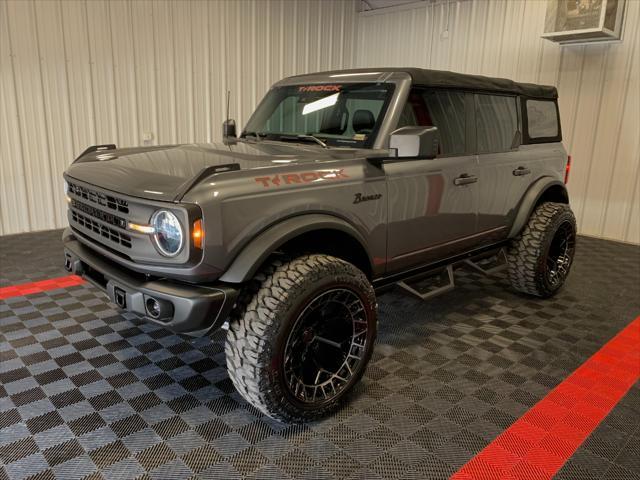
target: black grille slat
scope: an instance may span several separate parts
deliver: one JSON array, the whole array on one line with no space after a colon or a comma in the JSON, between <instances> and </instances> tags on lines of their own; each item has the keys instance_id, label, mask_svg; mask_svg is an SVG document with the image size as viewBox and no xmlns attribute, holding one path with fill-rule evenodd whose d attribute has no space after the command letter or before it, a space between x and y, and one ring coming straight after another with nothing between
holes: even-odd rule
<instances>
[{"instance_id":1,"label":"black grille slat","mask_svg":"<svg viewBox=\"0 0 640 480\"><path fill-rule=\"evenodd\" d=\"M89 201L96 204L125 214L129 214L129 206L128 201L84 187L68 181L68 189L70 193L78 197Z\"/></svg>"},{"instance_id":2,"label":"black grille slat","mask_svg":"<svg viewBox=\"0 0 640 480\"><path fill-rule=\"evenodd\" d=\"M68 191L70 198L69 208L71 215L71 219L81 234L82 230L94 233L94 240L96 235L105 240L98 242L107 247L118 245L128 249L132 248L132 237L125 232L128 224L129 205L128 201L90 187L84 186L77 183L68 181Z\"/></svg>"},{"instance_id":3,"label":"black grille slat","mask_svg":"<svg viewBox=\"0 0 640 480\"><path fill-rule=\"evenodd\" d=\"M101 222L123 229L127 229L127 219L99 209L91 205L85 204L74 199L72 199L71 204L72 209L82 212L84 214Z\"/></svg>"},{"instance_id":4,"label":"black grille slat","mask_svg":"<svg viewBox=\"0 0 640 480\"><path fill-rule=\"evenodd\" d=\"M72 209L71 211L72 219L75 223L88 230L92 231L109 240L127 248L131 248L131 237L97 221L89 216Z\"/></svg>"}]
</instances>

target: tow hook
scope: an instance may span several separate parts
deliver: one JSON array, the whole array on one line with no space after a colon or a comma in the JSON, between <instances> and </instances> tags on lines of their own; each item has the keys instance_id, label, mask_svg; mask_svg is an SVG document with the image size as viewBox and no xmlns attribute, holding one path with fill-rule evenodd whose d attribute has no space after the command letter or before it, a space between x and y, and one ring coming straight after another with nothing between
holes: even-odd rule
<instances>
[{"instance_id":1,"label":"tow hook","mask_svg":"<svg viewBox=\"0 0 640 480\"><path fill-rule=\"evenodd\" d=\"M81 261L76 258L74 259L69 253L65 253L65 258L64 267L67 271L77 275L82 275L84 272Z\"/></svg>"},{"instance_id":2,"label":"tow hook","mask_svg":"<svg viewBox=\"0 0 640 480\"><path fill-rule=\"evenodd\" d=\"M122 289L118 287L114 287L114 300L117 305L122 309L126 309L126 292Z\"/></svg>"}]
</instances>

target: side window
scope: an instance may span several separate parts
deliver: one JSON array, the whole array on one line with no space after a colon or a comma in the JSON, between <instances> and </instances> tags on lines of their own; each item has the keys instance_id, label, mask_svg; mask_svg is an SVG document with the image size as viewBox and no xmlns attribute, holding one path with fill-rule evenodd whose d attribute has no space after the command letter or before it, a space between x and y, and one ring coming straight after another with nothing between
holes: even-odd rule
<instances>
[{"instance_id":1,"label":"side window","mask_svg":"<svg viewBox=\"0 0 640 480\"><path fill-rule=\"evenodd\" d=\"M441 153L450 155L453 154L462 154L466 152L466 133L465 94L461 92L442 90L434 90L432 91L427 91L424 96L433 124L439 129L441 141Z\"/></svg>"},{"instance_id":2,"label":"side window","mask_svg":"<svg viewBox=\"0 0 640 480\"><path fill-rule=\"evenodd\" d=\"M516 102L516 98L511 96L476 94L476 125L477 145L478 153L490 153L510 151L514 147L519 138L518 127L518 120Z\"/></svg>"},{"instance_id":3,"label":"side window","mask_svg":"<svg viewBox=\"0 0 640 480\"><path fill-rule=\"evenodd\" d=\"M411 92L398 124L398 128L405 126L438 126L441 141L440 148L440 153L444 155L461 154L466 152L465 130L466 124L464 92L442 90L415 90Z\"/></svg>"},{"instance_id":4,"label":"side window","mask_svg":"<svg viewBox=\"0 0 640 480\"><path fill-rule=\"evenodd\" d=\"M401 116L398 122L397 128L408 126L418 126L418 121L417 121L413 105L409 100L405 105L401 113Z\"/></svg>"},{"instance_id":5,"label":"side window","mask_svg":"<svg viewBox=\"0 0 640 480\"><path fill-rule=\"evenodd\" d=\"M526 100L527 128L529 138L533 139L558 137L559 133L558 124L558 119L556 102L547 100Z\"/></svg>"}]
</instances>

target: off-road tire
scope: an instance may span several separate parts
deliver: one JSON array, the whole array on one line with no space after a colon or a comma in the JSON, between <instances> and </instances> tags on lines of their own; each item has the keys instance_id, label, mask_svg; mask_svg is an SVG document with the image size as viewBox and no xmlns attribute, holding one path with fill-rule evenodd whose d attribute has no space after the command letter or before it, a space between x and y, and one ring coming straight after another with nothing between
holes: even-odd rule
<instances>
[{"instance_id":1,"label":"off-road tire","mask_svg":"<svg viewBox=\"0 0 640 480\"><path fill-rule=\"evenodd\" d=\"M536 207L527 224L522 231L510 244L506 251L508 266L508 277L513 288L518 291L544 298L552 296L562 287L571 266L575 249L576 220L568 204L545 202ZM571 231L574 246L571 252L571 260L562 278L555 283L550 281L545 265L550 248L556 234L561 227Z\"/></svg>"},{"instance_id":2,"label":"off-road tire","mask_svg":"<svg viewBox=\"0 0 640 480\"><path fill-rule=\"evenodd\" d=\"M231 316L226 341L225 350L228 373L237 391L251 404L265 414L280 421L298 423L310 421L325 416L339 407L348 392L360 379L371 356L377 328L377 308L374 290L364 273L350 263L328 255L312 254L290 259L276 259L267 264L244 289ZM367 347L360 365L349 383L336 398L318 405L305 405L295 399L289 391L283 371L283 352L290 333L302 309L320 295L338 285L357 294L365 307L368 331L367 338Z\"/></svg>"}]
</instances>

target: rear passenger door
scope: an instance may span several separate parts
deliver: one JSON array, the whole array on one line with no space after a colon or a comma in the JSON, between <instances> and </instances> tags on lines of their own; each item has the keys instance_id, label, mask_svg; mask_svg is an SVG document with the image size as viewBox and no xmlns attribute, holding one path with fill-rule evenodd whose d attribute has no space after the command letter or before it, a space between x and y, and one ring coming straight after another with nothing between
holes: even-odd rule
<instances>
[{"instance_id":1,"label":"rear passenger door","mask_svg":"<svg viewBox=\"0 0 640 480\"><path fill-rule=\"evenodd\" d=\"M528 188L535 173L536 168L520 148L522 136L518 102L518 96L512 95L474 93L475 108L476 144L479 165L478 200L478 234L487 243L505 238L516 213L520 200Z\"/></svg>"}]
</instances>

